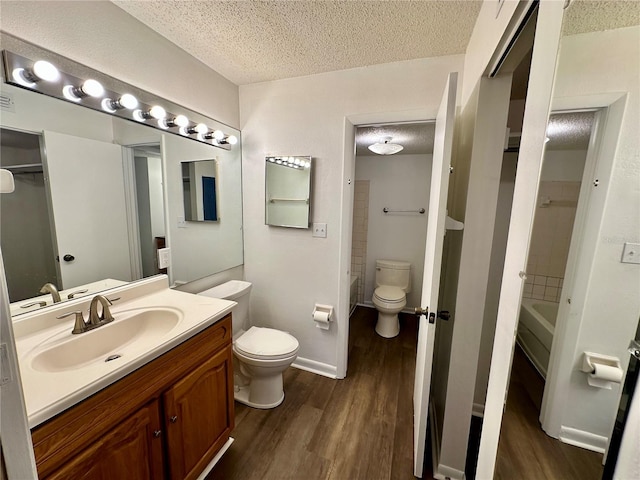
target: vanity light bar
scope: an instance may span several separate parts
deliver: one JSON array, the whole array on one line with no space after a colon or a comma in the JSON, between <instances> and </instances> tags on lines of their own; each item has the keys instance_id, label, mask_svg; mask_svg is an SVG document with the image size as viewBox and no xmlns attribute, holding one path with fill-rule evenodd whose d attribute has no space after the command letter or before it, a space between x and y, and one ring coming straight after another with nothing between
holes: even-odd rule
<instances>
[{"instance_id":1,"label":"vanity light bar","mask_svg":"<svg viewBox=\"0 0 640 480\"><path fill-rule=\"evenodd\" d=\"M217 129L212 130L205 123L193 123L183 114L176 115L165 110L162 106L142 103L132 95L128 93L123 94L105 89L97 80L79 78L59 70L50 62L42 60L35 61L3 49L4 78L6 83L89 108L129 120L134 120L139 123L171 133L184 136L228 151L239 140L233 135L229 135Z\"/></svg>"},{"instance_id":2,"label":"vanity light bar","mask_svg":"<svg viewBox=\"0 0 640 480\"><path fill-rule=\"evenodd\" d=\"M308 160L309 157L280 156L279 156L267 156L266 160L272 163L296 169L305 169L310 168L311 164L310 160Z\"/></svg>"}]
</instances>

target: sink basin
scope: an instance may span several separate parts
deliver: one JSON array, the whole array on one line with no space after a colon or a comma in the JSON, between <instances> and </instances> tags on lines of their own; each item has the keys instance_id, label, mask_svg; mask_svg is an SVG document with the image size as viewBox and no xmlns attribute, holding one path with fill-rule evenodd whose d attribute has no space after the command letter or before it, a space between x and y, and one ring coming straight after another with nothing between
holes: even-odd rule
<instances>
[{"instance_id":1,"label":"sink basin","mask_svg":"<svg viewBox=\"0 0 640 480\"><path fill-rule=\"evenodd\" d=\"M126 356L127 352L135 348L155 347L160 339L174 328L180 322L182 315L179 310L170 308L155 308L151 309L136 309L114 313L114 321L99 328L77 335L71 335L70 331L64 334L68 339L53 346L45 347L33 356L31 364L33 369L45 372L57 372L78 369L99 362L114 360Z\"/></svg>"}]
</instances>

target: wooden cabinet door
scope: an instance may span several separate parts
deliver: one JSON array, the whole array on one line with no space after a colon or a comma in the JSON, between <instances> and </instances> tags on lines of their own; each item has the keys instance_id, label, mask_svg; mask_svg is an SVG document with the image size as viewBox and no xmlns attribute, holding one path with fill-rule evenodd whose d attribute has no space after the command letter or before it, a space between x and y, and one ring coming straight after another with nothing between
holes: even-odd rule
<instances>
[{"instance_id":1,"label":"wooden cabinet door","mask_svg":"<svg viewBox=\"0 0 640 480\"><path fill-rule=\"evenodd\" d=\"M230 432L233 427L233 394L232 355L230 346L217 353L167 390L163 396L169 466L172 480L192 479L198 476L228 439Z\"/></svg>"},{"instance_id":2,"label":"wooden cabinet door","mask_svg":"<svg viewBox=\"0 0 640 480\"><path fill-rule=\"evenodd\" d=\"M70 461L50 475L46 480L107 480L120 479L135 480L162 479L164 476L161 423L158 401L152 401L111 430L100 439L81 451Z\"/></svg>"}]
</instances>

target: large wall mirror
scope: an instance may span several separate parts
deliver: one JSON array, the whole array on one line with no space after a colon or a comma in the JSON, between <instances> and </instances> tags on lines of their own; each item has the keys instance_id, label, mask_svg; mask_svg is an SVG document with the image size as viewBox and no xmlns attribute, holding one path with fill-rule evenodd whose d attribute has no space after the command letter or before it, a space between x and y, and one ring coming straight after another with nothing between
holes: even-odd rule
<instances>
[{"instance_id":1,"label":"large wall mirror","mask_svg":"<svg viewBox=\"0 0 640 480\"><path fill-rule=\"evenodd\" d=\"M312 161L311 156L268 156L265 161L265 221L266 225L297 228L309 228L310 208Z\"/></svg>"},{"instance_id":2,"label":"large wall mirror","mask_svg":"<svg viewBox=\"0 0 640 480\"><path fill-rule=\"evenodd\" d=\"M15 193L0 195L0 231L12 316L50 305L53 300L51 283L60 294L60 300L93 293L159 273L168 273L171 283L182 284L243 264L241 165L241 145L222 148L4 83L0 86L4 102L1 121L1 167L12 171L16 186ZM70 65L99 80L113 91L130 91L143 101L154 101L150 94L2 33L2 47L30 58L43 57L67 69ZM205 178L208 200L202 199L203 208L188 211L183 201L183 165L194 165L207 170L199 173L201 187ZM177 105L155 97L169 111L179 113L240 138L239 131ZM157 249L170 247L171 261L167 269L157 263ZM200 209L204 222L186 222L199 216Z\"/></svg>"}]
</instances>

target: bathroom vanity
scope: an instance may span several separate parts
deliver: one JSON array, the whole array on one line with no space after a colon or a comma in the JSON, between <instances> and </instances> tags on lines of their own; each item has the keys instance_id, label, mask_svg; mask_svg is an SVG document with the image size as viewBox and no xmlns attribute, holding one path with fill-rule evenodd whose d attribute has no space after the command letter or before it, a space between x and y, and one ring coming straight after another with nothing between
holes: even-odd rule
<instances>
[{"instance_id":1,"label":"bathroom vanity","mask_svg":"<svg viewBox=\"0 0 640 480\"><path fill-rule=\"evenodd\" d=\"M38 473L41 479L94 478L148 479L152 478L197 479L229 443L229 436L234 425L231 335L231 311L236 302L205 298L168 289L166 276L154 278L105 292L107 298L121 297L111 311L115 321L94 330L77 335L71 335L72 320L53 320L63 312L71 310L85 310L86 299L79 299L62 307L51 307L46 314L35 314L17 323L15 327L20 366ZM128 329L125 342L113 342L115 327L123 329L135 323L145 332L141 336ZM154 333L154 314L159 320L160 334ZM37 361L48 354L46 365ZM100 341L100 345L92 343L91 335Z\"/></svg>"}]
</instances>

